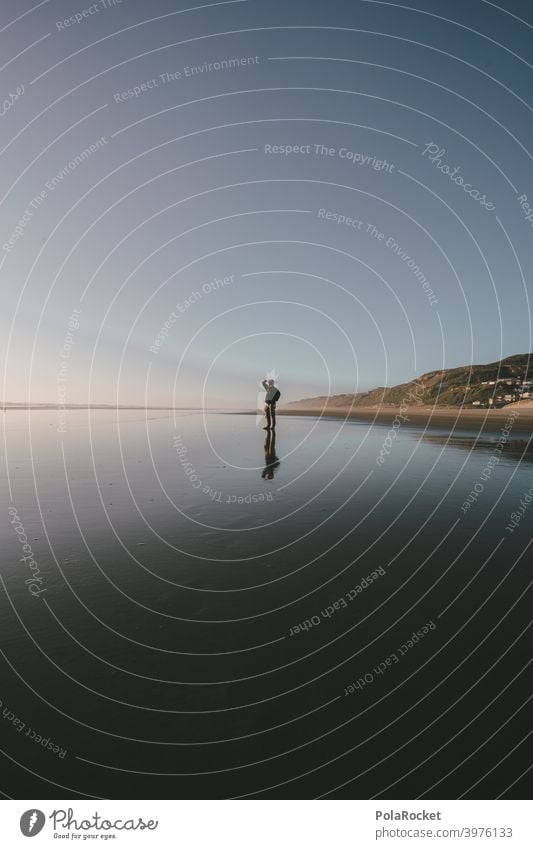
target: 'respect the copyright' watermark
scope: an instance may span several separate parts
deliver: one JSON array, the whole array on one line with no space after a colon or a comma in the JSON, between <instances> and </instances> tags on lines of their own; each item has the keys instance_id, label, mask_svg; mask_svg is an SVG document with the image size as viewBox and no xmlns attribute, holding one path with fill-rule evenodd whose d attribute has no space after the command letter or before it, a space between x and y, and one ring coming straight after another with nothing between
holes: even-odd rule
<instances>
[{"instance_id":1,"label":"'respect the copyright' watermark","mask_svg":"<svg viewBox=\"0 0 533 849\"><path fill-rule=\"evenodd\" d=\"M330 158L336 158L348 162L353 166L357 165L371 168L376 171L382 171L388 173L392 173L395 167L394 163L389 162L374 155L364 153L345 147L338 148L318 143L290 144L279 144L265 143L264 148L265 155L271 155L283 157L304 156L310 156Z\"/></svg>"}]
</instances>

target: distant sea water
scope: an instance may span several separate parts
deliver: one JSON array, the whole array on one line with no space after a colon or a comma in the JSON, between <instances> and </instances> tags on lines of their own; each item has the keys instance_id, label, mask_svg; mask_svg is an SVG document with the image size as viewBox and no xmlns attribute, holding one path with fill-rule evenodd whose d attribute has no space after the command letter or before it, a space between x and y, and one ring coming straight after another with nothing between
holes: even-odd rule
<instances>
[{"instance_id":1,"label":"distant sea water","mask_svg":"<svg viewBox=\"0 0 533 849\"><path fill-rule=\"evenodd\" d=\"M498 432L478 439L472 432L409 429L307 417L279 417L276 436L256 426L255 416L189 411L68 411L65 432L59 434L57 411L10 411L3 415L0 623L3 792L16 798L271 798L523 798L531 789L529 730L531 710L531 532L533 516L533 457L527 436L516 430L503 442Z\"/></svg>"}]
</instances>

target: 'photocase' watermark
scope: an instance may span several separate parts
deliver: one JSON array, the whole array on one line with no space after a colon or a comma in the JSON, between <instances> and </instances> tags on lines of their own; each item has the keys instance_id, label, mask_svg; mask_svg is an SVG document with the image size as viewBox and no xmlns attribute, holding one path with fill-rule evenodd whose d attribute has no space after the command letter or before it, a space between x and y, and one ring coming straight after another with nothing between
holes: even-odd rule
<instances>
[{"instance_id":1,"label":"'photocase' watermark","mask_svg":"<svg viewBox=\"0 0 533 849\"><path fill-rule=\"evenodd\" d=\"M481 194L480 190L473 187L471 183L466 182L462 175L459 172L462 166L456 166L452 169L443 159L446 153L446 149L433 142L427 143L421 154L423 156L428 156L428 160L443 174L447 177L456 185L462 188L464 192L479 203L483 207L489 211L494 211L496 207L494 203L487 200L486 194Z\"/></svg>"},{"instance_id":2,"label":"'photocase' watermark","mask_svg":"<svg viewBox=\"0 0 533 849\"><path fill-rule=\"evenodd\" d=\"M420 401L423 394L423 384L414 383L415 390L410 389L409 393L403 398L400 405L399 412L395 417L393 421L392 426L389 430L378 455L375 462L379 465L383 465L385 461L385 457L391 453L390 449L392 449L393 441L397 438L397 434L402 424L410 419L403 413L409 410L408 402L411 400Z\"/></svg>"},{"instance_id":3,"label":"'photocase' watermark","mask_svg":"<svg viewBox=\"0 0 533 849\"><path fill-rule=\"evenodd\" d=\"M20 83L16 88L14 93L10 93L4 98L0 104L0 117L5 116L13 107L16 102L23 96L25 89L24 85Z\"/></svg>"},{"instance_id":4,"label":"'photocase' watermark","mask_svg":"<svg viewBox=\"0 0 533 849\"><path fill-rule=\"evenodd\" d=\"M35 597L39 597L47 589L42 586L43 582L43 577L37 562L34 557L32 548L28 540L28 536L22 523L16 507L12 504L7 511L11 517L11 523L20 543L21 543L24 554L19 560L25 563L31 572L31 576L25 579L25 583L28 587L30 594Z\"/></svg>"}]
</instances>

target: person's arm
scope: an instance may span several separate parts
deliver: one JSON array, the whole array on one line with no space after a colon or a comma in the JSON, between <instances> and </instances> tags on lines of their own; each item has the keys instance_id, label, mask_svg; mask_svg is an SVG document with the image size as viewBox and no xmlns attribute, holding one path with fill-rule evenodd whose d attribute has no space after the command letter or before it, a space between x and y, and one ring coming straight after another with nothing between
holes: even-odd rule
<instances>
[{"instance_id":1,"label":"person's arm","mask_svg":"<svg viewBox=\"0 0 533 849\"><path fill-rule=\"evenodd\" d=\"M262 381L262 384L266 392L267 390L268 392L268 384L266 379Z\"/></svg>"}]
</instances>

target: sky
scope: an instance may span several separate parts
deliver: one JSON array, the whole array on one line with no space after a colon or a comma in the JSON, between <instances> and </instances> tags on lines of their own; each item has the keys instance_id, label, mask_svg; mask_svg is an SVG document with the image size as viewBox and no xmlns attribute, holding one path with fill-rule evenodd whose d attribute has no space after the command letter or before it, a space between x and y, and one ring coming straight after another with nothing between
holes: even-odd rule
<instances>
[{"instance_id":1,"label":"sky","mask_svg":"<svg viewBox=\"0 0 533 849\"><path fill-rule=\"evenodd\" d=\"M0 129L1 182L0 329L4 368L2 398L7 401L254 407L263 376L275 374L285 401L316 395L361 391L404 382L422 373L531 351L531 269L533 258L533 186L530 148L533 10L527 2L416 0L403 4L370 0L237 0L209 3L124 0L87 2L4 0L0 16L2 46Z\"/></svg>"}]
</instances>

